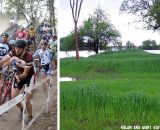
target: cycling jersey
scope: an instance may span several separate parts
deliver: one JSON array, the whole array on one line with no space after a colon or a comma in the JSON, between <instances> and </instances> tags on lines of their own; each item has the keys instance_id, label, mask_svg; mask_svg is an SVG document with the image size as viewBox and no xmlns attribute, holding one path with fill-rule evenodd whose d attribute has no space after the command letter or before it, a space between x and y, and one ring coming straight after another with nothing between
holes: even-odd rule
<instances>
[{"instance_id":1,"label":"cycling jersey","mask_svg":"<svg viewBox=\"0 0 160 130\"><path fill-rule=\"evenodd\" d=\"M40 49L38 50L34 53L33 57L39 57L41 61L41 65L45 65L50 63L50 53L49 49L44 50Z\"/></svg>"},{"instance_id":2,"label":"cycling jersey","mask_svg":"<svg viewBox=\"0 0 160 130\"><path fill-rule=\"evenodd\" d=\"M50 49L52 52L56 52L57 48L56 45L57 47L57 41L53 41L53 39L50 39L48 44L50 45Z\"/></svg>"},{"instance_id":3,"label":"cycling jersey","mask_svg":"<svg viewBox=\"0 0 160 130\"><path fill-rule=\"evenodd\" d=\"M16 33L16 40L24 40L25 38L25 33L20 31Z\"/></svg>"},{"instance_id":4,"label":"cycling jersey","mask_svg":"<svg viewBox=\"0 0 160 130\"><path fill-rule=\"evenodd\" d=\"M35 37L36 33L36 31L34 30L29 30L30 37Z\"/></svg>"},{"instance_id":5,"label":"cycling jersey","mask_svg":"<svg viewBox=\"0 0 160 130\"><path fill-rule=\"evenodd\" d=\"M8 53L10 50L10 48L8 44L4 43L0 43L0 59L2 59L7 53L8 55Z\"/></svg>"},{"instance_id":6,"label":"cycling jersey","mask_svg":"<svg viewBox=\"0 0 160 130\"><path fill-rule=\"evenodd\" d=\"M16 64L18 72L17 73L18 75L23 73L24 72L24 68L26 67L30 67L28 66L32 67L30 69L27 77L30 76L34 75L33 63L33 59L32 55L28 52L24 52L21 56L17 56L15 52L15 50L13 50L9 52L8 56L11 58L14 56L20 59L19 61L20 63L17 63L16 61ZM21 66L20 64L22 63L23 64L25 64L25 66Z\"/></svg>"},{"instance_id":7,"label":"cycling jersey","mask_svg":"<svg viewBox=\"0 0 160 130\"><path fill-rule=\"evenodd\" d=\"M43 29L44 32L47 32L49 28L44 26Z\"/></svg>"}]
</instances>

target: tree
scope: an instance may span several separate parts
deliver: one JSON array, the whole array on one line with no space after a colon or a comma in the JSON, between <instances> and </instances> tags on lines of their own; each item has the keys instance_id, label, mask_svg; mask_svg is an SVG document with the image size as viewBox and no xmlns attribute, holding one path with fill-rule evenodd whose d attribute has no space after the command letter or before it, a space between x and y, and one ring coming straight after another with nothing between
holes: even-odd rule
<instances>
[{"instance_id":1,"label":"tree","mask_svg":"<svg viewBox=\"0 0 160 130\"><path fill-rule=\"evenodd\" d=\"M146 40L142 42L142 49L147 50L157 49L158 48L157 44L155 40Z\"/></svg>"},{"instance_id":2,"label":"tree","mask_svg":"<svg viewBox=\"0 0 160 130\"><path fill-rule=\"evenodd\" d=\"M74 42L74 33L73 32L67 36L60 39L60 50L63 51L74 50L75 49Z\"/></svg>"},{"instance_id":3,"label":"tree","mask_svg":"<svg viewBox=\"0 0 160 130\"><path fill-rule=\"evenodd\" d=\"M47 6L49 13L49 20L51 24L52 26L53 24L54 32L54 33L58 32L56 30L56 22L55 9L54 5L55 1L56 0L47 0Z\"/></svg>"},{"instance_id":4,"label":"tree","mask_svg":"<svg viewBox=\"0 0 160 130\"><path fill-rule=\"evenodd\" d=\"M118 42L117 43L117 48L118 50L122 50L122 42L120 41Z\"/></svg>"},{"instance_id":5,"label":"tree","mask_svg":"<svg viewBox=\"0 0 160 130\"><path fill-rule=\"evenodd\" d=\"M139 16L140 19L137 21L140 21L144 23L145 23L144 28L148 29L157 30L160 28L160 1L158 0L124 0L120 8L121 11L124 12L131 13Z\"/></svg>"},{"instance_id":6,"label":"tree","mask_svg":"<svg viewBox=\"0 0 160 130\"><path fill-rule=\"evenodd\" d=\"M126 44L126 49L134 49L135 47L135 46L131 41L127 41Z\"/></svg>"},{"instance_id":7,"label":"tree","mask_svg":"<svg viewBox=\"0 0 160 130\"><path fill-rule=\"evenodd\" d=\"M76 59L79 59L78 44L78 34L77 25L79 17L82 4L83 0L78 1L80 0L70 0L70 6L72 11L72 15L74 23L75 29L75 41L76 55Z\"/></svg>"},{"instance_id":8,"label":"tree","mask_svg":"<svg viewBox=\"0 0 160 130\"><path fill-rule=\"evenodd\" d=\"M2 15L3 11L3 6L5 1L4 0L0 0L0 12Z\"/></svg>"},{"instance_id":9,"label":"tree","mask_svg":"<svg viewBox=\"0 0 160 130\"><path fill-rule=\"evenodd\" d=\"M56 26L55 9L54 4L55 0L5 0L6 4L6 12L7 14L11 14L17 18L17 22L20 19L25 19L27 21L32 23L33 25L33 27L36 23L36 19L38 16L39 20L42 16L42 14L46 16L45 19L46 17L48 22L49 21L54 27L55 32L56 32L55 27L56 29L55 24Z\"/></svg>"},{"instance_id":10,"label":"tree","mask_svg":"<svg viewBox=\"0 0 160 130\"><path fill-rule=\"evenodd\" d=\"M94 14L89 16L89 18L83 22L83 24L80 28L80 33L81 37L82 37L86 36L91 38L93 42L94 47L94 51L97 53L98 53L98 49L103 48L105 48L108 44L112 44L113 46L117 46L118 44L116 43L120 43L119 37L120 39L120 34L118 30L114 29L116 28L114 27L106 16L104 11L99 7L96 10L95 8Z\"/></svg>"}]
</instances>

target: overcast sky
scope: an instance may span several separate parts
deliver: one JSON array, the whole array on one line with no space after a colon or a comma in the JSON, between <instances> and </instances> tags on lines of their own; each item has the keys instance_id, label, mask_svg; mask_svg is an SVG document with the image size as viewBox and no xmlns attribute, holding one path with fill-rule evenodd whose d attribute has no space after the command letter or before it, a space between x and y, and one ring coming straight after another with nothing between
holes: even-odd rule
<instances>
[{"instance_id":1,"label":"overcast sky","mask_svg":"<svg viewBox=\"0 0 160 130\"><path fill-rule=\"evenodd\" d=\"M119 9L121 4L123 0L84 0L82 4L82 6L78 24L78 26L82 24L84 20L88 18L89 16L89 14L93 14L94 10L100 5L100 7L110 16L108 16L112 23L120 32L122 36L121 41L122 39L123 44L126 44L126 41L130 40L132 42L136 45L140 45L142 41L150 39L152 40L156 40L156 41L159 45L160 41L160 33L147 30L144 30L136 28L136 26L141 28L141 24L136 23L138 24L137 25L133 24L128 24L133 21L134 21L135 17L136 16L124 14L120 14ZM58 17L58 34L60 38L65 36L69 34L74 28L73 20L72 18L71 11L69 3L69 0L59 0Z\"/></svg>"}]
</instances>

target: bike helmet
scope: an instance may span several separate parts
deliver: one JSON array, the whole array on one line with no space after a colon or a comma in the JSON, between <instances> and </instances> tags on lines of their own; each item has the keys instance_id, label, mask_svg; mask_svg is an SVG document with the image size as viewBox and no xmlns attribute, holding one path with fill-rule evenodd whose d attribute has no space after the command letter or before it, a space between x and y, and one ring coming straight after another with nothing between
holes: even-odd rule
<instances>
[{"instance_id":1,"label":"bike helmet","mask_svg":"<svg viewBox=\"0 0 160 130\"><path fill-rule=\"evenodd\" d=\"M15 43L15 40L10 40L9 44L12 45L16 44Z\"/></svg>"},{"instance_id":2,"label":"bike helmet","mask_svg":"<svg viewBox=\"0 0 160 130\"><path fill-rule=\"evenodd\" d=\"M15 43L15 47L22 48L24 49L26 46L26 42L23 40L17 40Z\"/></svg>"},{"instance_id":3,"label":"bike helmet","mask_svg":"<svg viewBox=\"0 0 160 130\"><path fill-rule=\"evenodd\" d=\"M1 34L1 36L5 36L7 39L9 35L8 34L4 32L4 33Z\"/></svg>"},{"instance_id":4,"label":"bike helmet","mask_svg":"<svg viewBox=\"0 0 160 130\"><path fill-rule=\"evenodd\" d=\"M31 26L30 25L30 29L33 29L35 27Z\"/></svg>"}]
</instances>

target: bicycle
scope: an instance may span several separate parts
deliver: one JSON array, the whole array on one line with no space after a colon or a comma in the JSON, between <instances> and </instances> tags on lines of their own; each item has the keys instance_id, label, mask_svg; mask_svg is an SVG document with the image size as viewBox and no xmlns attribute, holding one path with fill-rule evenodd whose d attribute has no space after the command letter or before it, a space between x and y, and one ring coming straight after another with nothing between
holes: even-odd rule
<instances>
[{"instance_id":1,"label":"bicycle","mask_svg":"<svg viewBox=\"0 0 160 130\"><path fill-rule=\"evenodd\" d=\"M13 66L13 70L12 72L9 68L9 66L7 70L3 71L1 69L0 74L4 76L2 80L1 79L0 92L0 105L4 104L5 102L11 99L11 90L14 86L16 81L15 75L16 76L17 69L15 65L15 63L11 66ZM8 95L8 100L7 98Z\"/></svg>"},{"instance_id":2,"label":"bicycle","mask_svg":"<svg viewBox=\"0 0 160 130\"><path fill-rule=\"evenodd\" d=\"M43 78L47 78L48 73L47 75L45 71L43 68L44 65L41 65L40 63L40 59L39 58L35 58L33 64L34 69L35 73L34 75L33 84L37 83L36 82L36 79L38 79L38 77L43 76Z\"/></svg>"},{"instance_id":3,"label":"bicycle","mask_svg":"<svg viewBox=\"0 0 160 130\"><path fill-rule=\"evenodd\" d=\"M34 75L33 84L37 83L36 82L36 80L39 76L40 70L40 59L36 58L37 59L34 59L33 65L35 73Z\"/></svg>"}]
</instances>

